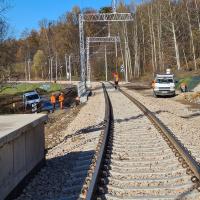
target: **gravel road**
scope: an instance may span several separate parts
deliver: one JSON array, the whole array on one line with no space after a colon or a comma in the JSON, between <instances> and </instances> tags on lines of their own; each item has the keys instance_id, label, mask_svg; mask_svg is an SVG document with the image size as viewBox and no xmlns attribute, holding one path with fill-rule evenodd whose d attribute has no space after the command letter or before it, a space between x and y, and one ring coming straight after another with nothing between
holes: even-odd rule
<instances>
[{"instance_id":1,"label":"gravel road","mask_svg":"<svg viewBox=\"0 0 200 200\"><path fill-rule=\"evenodd\" d=\"M77 199L81 191L87 172L95 151L99 138L102 128L102 122L104 119L105 109L105 105L103 91L99 83L94 91L95 95L89 98L89 100L82 108L78 114L75 118L66 128L63 132L65 137L64 141L55 147L48 151L46 158L46 166L34 177L23 191L23 193L16 200L56 200L54 199L63 200L73 200ZM62 121L65 123L65 120Z\"/></svg>"},{"instance_id":2,"label":"gravel road","mask_svg":"<svg viewBox=\"0 0 200 200\"><path fill-rule=\"evenodd\" d=\"M140 91L141 92L126 89L126 93L127 92L133 96L147 107L150 111L154 112L159 119L179 138L182 142L192 153L197 159L200 163L200 133L199 129L200 127L199 123L200 119L200 110L194 110L189 106L176 101L177 97L173 98L156 98L152 96L152 91L148 90Z\"/></svg>"}]
</instances>

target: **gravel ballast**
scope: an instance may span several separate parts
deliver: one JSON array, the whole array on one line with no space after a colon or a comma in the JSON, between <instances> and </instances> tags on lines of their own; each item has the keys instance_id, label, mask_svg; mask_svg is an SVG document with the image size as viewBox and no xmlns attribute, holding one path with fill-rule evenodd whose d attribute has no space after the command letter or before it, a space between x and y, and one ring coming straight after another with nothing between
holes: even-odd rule
<instances>
[{"instance_id":1,"label":"gravel ballast","mask_svg":"<svg viewBox=\"0 0 200 200\"><path fill-rule=\"evenodd\" d=\"M181 141L192 153L197 159L199 162L200 160L200 134L199 130L200 126L199 124L200 118L199 112L198 110L194 110L187 105L181 103L175 100L178 98L157 98L153 97L152 92L151 90L137 92L133 90L130 90L123 88L127 92L135 98L142 103L151 111L170 129Z\"/></svg>"},{"instance_id":2,"label":"gravel ballast","mask_svg":"<svg viewBox=\"0 0 200 200\"><path fill-rule=\"evenodd\" d=\"M48 152L46 156L46 166L42 168L38 174L33 178L23 191L23 193L16 199L21 200L42 200L65 199L69 200L74 199L78 199L82 187L85 179L87 175L87 171L93 157L99 138L100 134L102 130L102 123L104 119L105 109L105 102L102 88L101 84L97 84L98 88L94 90L95 95L89 98L89 101L83 106L78 114L74 120L68 125L64 131L65 136L65 140L61 143L50 150Z\"/></svg>"}]
</instances>

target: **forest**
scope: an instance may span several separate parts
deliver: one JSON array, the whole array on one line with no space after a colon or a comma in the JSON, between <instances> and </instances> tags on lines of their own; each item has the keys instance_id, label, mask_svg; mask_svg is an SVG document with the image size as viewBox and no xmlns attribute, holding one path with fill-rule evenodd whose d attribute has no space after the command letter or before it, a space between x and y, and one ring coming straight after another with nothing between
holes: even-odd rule
<instances>
[{"instance_id":1,"label":"forest","mask_svg":"<svg viewBox=\"0 0 200 200\"><path fill-rule=\"evenodd\" d=\"M126 66L128 70L129 81L141 77L147 74L151 75L157 72L163 72L167 68L171 68L174 70L198 70L200 67L200 0L150 0L144 1L138 5L133 2L128 5L121 1L118 3L117 12L122 13L130 12L133 17L133 21L129 22L99 23L84 23L85 38L90 37L97 36L101 37L110 35L113 36L119 36L121 41L120 44L107 44L108 65L109 79L113 71L120 70L120 66ZM108 13L113 11L110 7L104 7L99 10L91 8L86 8L82 10L76 5L70 12L66 12L55 21L51 21L47 19L42 19L39 22L39 30L25 30L19 39L7 36L7 30L10 28L6 21L5 12L9 8L3 0L0 0L0 15L0 81L13 80L50 80L50 67L53 66L53 80L66 80L66 72L69 61L69 57L72 68L72 74L73 80L79 80L80 74L79 26L79 13ZM105 44L94 44L90 46L91 50L90 60L92 71L92 80L105 80Z\"/></svg>"}]
</instances>

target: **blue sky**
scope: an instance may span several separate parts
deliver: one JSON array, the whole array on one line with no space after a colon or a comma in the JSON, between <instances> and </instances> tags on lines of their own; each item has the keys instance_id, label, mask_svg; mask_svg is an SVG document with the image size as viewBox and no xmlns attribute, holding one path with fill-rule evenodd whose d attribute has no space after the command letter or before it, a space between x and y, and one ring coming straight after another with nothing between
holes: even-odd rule
<instances>
[{"instance_id":1,"label":"blue sky","mask_svg":"<svg viewBox=\"0 0 200 200\"><path fill-rule=\"evenodd\" d=\"M81 8L90 7L97 8L97 9L104 6L110 6L111 4L111 0L10 0L11 5L11 9L9 10L7 14L7 18L11 27L13 31L14 36L18 38L20 37L21 33L25 28L32 29L38 29L38 23L40 20L45 18L51 20L56 20L60 16L66 12L71 10L73 6L77 5L81 7ZM126 2L130 2L130 0L126 0Z\"/></svg>"}]
</instances>

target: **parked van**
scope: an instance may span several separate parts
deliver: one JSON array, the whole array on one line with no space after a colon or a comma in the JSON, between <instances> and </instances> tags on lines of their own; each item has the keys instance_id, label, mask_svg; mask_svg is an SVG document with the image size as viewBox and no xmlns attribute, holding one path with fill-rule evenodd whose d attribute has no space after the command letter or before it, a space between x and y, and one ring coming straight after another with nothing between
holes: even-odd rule
<instances>
[{"instance_id":1,"label":"parked van","mask_svg":"<svg viewBox=\"0 0 200 200\"><path fill-rule=\"evenodd\" d=\"M157 74L155 78L153 90L154 96L174 96L176 95L175 88L175 82L174 75L172 74Z\"/></svg>"}]
</instances>

